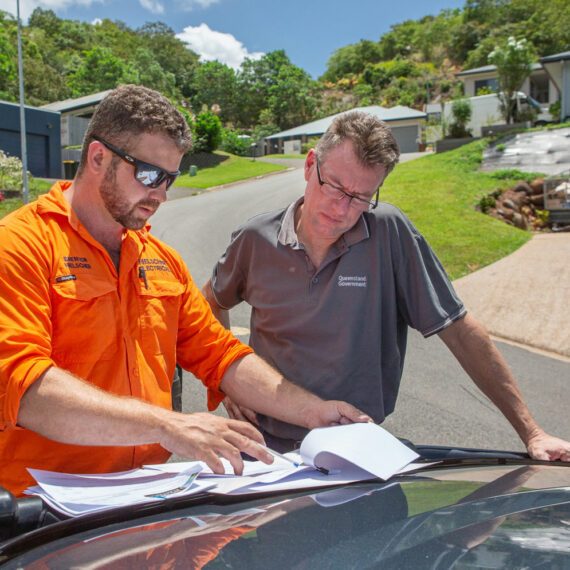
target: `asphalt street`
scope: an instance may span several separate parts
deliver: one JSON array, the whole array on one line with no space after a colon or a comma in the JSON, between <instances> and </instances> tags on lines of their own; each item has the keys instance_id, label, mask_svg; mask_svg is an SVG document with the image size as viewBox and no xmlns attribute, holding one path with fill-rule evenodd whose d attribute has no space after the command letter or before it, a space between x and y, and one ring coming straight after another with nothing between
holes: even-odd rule
<instances>
[{"instance_id":1,"label":"asphalt street","mask_svg":"<svg viewBox=\"0 0 570 570\"><path fill-rule=\"evenodd\" d=\"M382 424L394 434L422 444L457 445L495 449L523 450L523 446L512 428L489 400L478 391L438 337L425 340L416 331L410 331L407 358L396 411ZM233 229L255 214L285 206L303 192L304 184L302 169L293 169L282 173L234 185L191 197L173 196L151 220L153 233L179 251L189 267L195 281L200 287L209 278L212 267L227 245ZM518 380L523 394L539 424L547 430L565 438L570 438L570 417L563 402L567 402L570 362L550 357L502 342L496 342ZM183 397L184 411L204 411L206 404L205 391L198 381L186 373ZM249 324L249 308L244 303L231 312L232 327L242 340L247 341ZM225 414L222 407L215 413Z\"/></svg>"}]
</instances>

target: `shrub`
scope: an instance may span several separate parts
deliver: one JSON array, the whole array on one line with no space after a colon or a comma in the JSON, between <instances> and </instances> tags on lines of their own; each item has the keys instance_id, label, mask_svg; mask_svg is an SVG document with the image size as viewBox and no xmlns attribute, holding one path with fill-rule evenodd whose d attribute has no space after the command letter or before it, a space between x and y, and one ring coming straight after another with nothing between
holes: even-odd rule
<instances>
[{"instance_id":1,"label":"shrub","mask_svg":"<svg viewBox=\"0 0 570 570\"><path fill-rule=\"evenodd\" d=\"M251 156L251 147L252 139L249 137L240 137L239 133L230 129L224 129L222 133L222 149L227 152L233 154L240 156Z\"/></svg>"},{"instance_id":2,"label":"shrub","mask_svg":"<svg viewBox=\"0 0 570 570\"><path fill-rule=\"evenodd\" d=\"M321 137L315 136L312 137L309 137L306 142L302 144L301 150L302 154L307 154L311 148L315 148L318 143Z\"/></svg>"},{"instance_id":3,"label":"shrub","mask_svg":"<svg viewBox=\"0 0 570 570\"><path fill-rule=\"evenodd\" d=\"M193 126L194 138L194 152L212 152L218 148L222 141L222 125L220 120L215 114L210 111L206 111L197 115Z\"/></svg>"},{"instance_id":4,"label":"shrub","mask_svg":"<svg viewBox=\"0 0 570 570\"><path fill-rule=\"evenodd\" d=\"M482 212L485 213L487 212L489 208L495 207L496 203L496 201L494 197L489 195L482 197L479 201L479 206Z\"/></svg>"},{"instance_id":5,"label":"shrub","mask_svg":"<svg viewBox=\"0 0 570 570\"><path fill-rule=\"evenodd\" d=\"M7 190L21 190L23 185L23 180L22 163L19 158L6 155L1 149L0 151L0 189Z\"/></svg>"},{"instance_id":6,"label":"shrub","mask_svg":"<svg viewBox=\"0 0 570 570\"><path fill-rule=\"evenodd\" d=\"M449 126L449 135L453 138L461 138L470 136L471 131L465 127L472 115L472 108L470 102L465 99L457 99L453 101L451 109L454 119Z\"/></svg>"},{"instance_id":7,"label":"shrub","mask_svg":"<svg viewBox=\"0 0 570 570\"><path fill-rule=\"evenodd\" d=\"M555 103L550 104L549 108L549 112L552 116L554 121L557 122L561 120L561 103L560 101L556 101Z\"/></svg>"}]
</instances>

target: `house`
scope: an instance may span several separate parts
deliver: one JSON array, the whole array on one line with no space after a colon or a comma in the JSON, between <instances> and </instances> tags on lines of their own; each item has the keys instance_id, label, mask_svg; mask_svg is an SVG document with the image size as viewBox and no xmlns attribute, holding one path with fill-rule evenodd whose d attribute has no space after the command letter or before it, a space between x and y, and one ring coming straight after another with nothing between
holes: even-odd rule
<instances>
[{"instance_id":1,"label":"house","mask_svg":"<svg viewBox=\"0 0 570 570\"><path fill-rule=\"evenodd\" d=\"M397 106L390 108L378 106L369 106L352 109L352 110L371 114L388 123L400 148L400 152L418 152L418 143L420 139L422 122L427 118L426 113L403 106ZM282 153L287 152L300 153L301 144L307 141L309 137L320 136L326 131L336 117L342 113L338 113L316 121L312 122L268 136L265 140L265 154Z\"/></svg>"},{"instance_id":2,"label":"house","mask_svg":"<svg viewBox=\"0 0 570 570\"><path fill-rule=\"evenodd\" d=\"M60 178L62 173L62 163L60 139L60 114L56 112L25 106L27 166L27 170L36 177L55 178ZM22 159L20 129L20 105L8 102L0 101L0 150L9 155Z\"/></svg>"},{"instance_id":3,"label":"house","mask_svg":"<svg viewBox=\"0 0 570 570\"><path fill-rule=\"evenodd\" d=\"M61 147L81 145L89 122L97 106L112 90L107 90L101 92L73 99L69 99L48 104L42 106L39 108L49 111L57 112L61 114Z\"/></svg>"},{"instance_id":4,"label":"house","mask_svg":"<svg viewBox=\"0 0 570 570\"><path fill-rule=\"evenodd\" d=\"M558 89L545 69L539 62L532 66L532 70L530 74L524 81L520 90L534 99L542 105L546 107L555 102L559 99ZM493 92L498 90L498 80L496 66L490 65L459 72L454 75L461 80L464 86L464 92L467 97L472 97L477 95L480 89L486 88Z\"/></svg>"},{"instance_id":5,"label":"house","mask_svg":"<svg viewBox=\"0 0 570 570\"><path fill-rule=\"evenodd\" d=\"M539 60L541 64L558 90L560 95L561 108L560 115L564 122L570 121L570 51L564 52L544 57Z\"/></svg>"}]
</instances>

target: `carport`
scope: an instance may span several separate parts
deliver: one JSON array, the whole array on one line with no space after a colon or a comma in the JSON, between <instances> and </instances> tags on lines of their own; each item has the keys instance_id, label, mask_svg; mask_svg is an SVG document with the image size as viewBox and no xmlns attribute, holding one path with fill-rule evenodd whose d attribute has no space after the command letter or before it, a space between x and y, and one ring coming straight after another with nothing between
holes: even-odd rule
<instances>
[{"instance_id":1,"label":"carport","mask_svg":"<svg viewBox=\"0 0 570 570\"><path fill-rule=\"evenodd\" d=\"M570 120L570 51L568 51L541 58L540 62L556 86L560 94L561 109L560 114L561 119L565 122Z\"/></svg>"}]
</instances>

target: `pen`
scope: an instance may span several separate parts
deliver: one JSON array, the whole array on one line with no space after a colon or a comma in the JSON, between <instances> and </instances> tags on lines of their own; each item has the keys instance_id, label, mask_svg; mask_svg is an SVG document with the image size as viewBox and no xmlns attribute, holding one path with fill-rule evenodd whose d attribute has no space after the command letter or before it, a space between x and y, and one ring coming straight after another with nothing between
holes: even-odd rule
<instances>
[{"instance_id":1,"label":"pen","mask_svg":"<svg viewBox=\"0 0 570 570\"><path fill-rule=\"evenodd\" d=\"M271 449L264 445L260 444L258 444L259 446L275 457L281 458L282 459L292 464L296 467L299 467L300 465L299 463L288 457Z\"/></svg>"}]
</instances>

